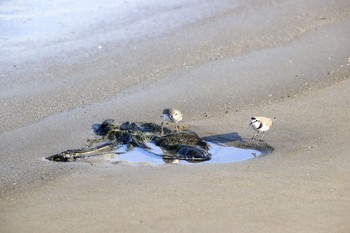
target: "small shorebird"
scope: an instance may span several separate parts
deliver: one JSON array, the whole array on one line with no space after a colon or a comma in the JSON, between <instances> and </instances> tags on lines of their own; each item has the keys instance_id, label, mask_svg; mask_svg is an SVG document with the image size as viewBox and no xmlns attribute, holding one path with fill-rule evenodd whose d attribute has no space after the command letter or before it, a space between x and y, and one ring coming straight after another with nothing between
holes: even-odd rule
<instances>
[{"instance_id":1,"label":"small shorebird","mask_svg":"<svg viewBox=\"0 0 350 233\"><path fill-rule=\"evenodd\" d=\"M179 110L171 108L167 108L163 110L163 120L161 124L161 134L163 134L163 125L165 121L169 122L174 123L176 124L175 128L177 133L178 131L179 133L178 126L178 122L182 120L183 119L183 115L182 114Z\"/></svg>"},{"instance_id":2,"label":"small shorebird","mask_svg":"<svg viewBox=\"0 0 350 233\"><path fill-rule=\"evenodd\" d=\"M262 117L251 117L251 121L250 124L252 128L256 131L258 131L253 135L252 139L256 139L257 135L261 132L262 132L262 136L260 141L263 141L264 133L265 132L269 130L272 126L275 119L276 121L276 117L272 118Z\"/></svg>"}]
</instances>

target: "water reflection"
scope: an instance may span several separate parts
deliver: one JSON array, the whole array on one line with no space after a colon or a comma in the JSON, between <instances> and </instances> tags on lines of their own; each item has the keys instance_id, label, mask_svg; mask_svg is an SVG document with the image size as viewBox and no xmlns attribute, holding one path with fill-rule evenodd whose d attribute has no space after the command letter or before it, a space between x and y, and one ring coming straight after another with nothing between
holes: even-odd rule
<instances>
[{"instance_id":1,"label":"water reflection","mask_svg":"<svg viewBox=\"0 0 350 233\"><path fill-rule=\"evenodd\" d=\"M193 163L182 160L174 159L176 160L163 160L161 156L162 152L160 148L152 144L152 153L144 150L140 148L136 148L130 151L126 151L126 147L122 147L117 149L116 153L120 153L109 159L112 163L117 164L148 164L159 165L168 163L193 164L212 164L229 163L238 162L254 158L262 155L262 152L252 149L244 149L228 146L217 144L218 143L209 142L210 148L209 153L213 154L212 155L212 159L207 161Z\"/></svg>"}]
</instances>

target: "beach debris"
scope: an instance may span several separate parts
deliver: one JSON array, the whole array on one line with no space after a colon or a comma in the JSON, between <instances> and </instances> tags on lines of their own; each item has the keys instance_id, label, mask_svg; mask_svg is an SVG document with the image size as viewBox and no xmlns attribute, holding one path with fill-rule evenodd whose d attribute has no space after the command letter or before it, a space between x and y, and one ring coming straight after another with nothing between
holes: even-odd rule
<instances>
[{"instance_id":1,"label":"beach debris","mask_svg":"<svg viewBox=\"0 0 350 233\"><path fill-rule=\"evenodd\" d=\"M45 158L52 161L63 162L70 162L87 157L99 155L103 154L103 152L109 151L113 150L114 146L110 143L106 142L108 143L94 147L86 147L88 148L77 149L67 150L58 154L55 154Z\"/></svg>"},{"instance_id":2,"label":"beach debris","mask_svg":"<svg viewBox=\"0 0 350 233\"><path fill-rule=\"evenodd\" d=\"M194 162L199 161L203 161L210 160L211 158L211 154L206 150L199 147L187 146L181 146L179 150L177 151L176 158L181 160L192 161Z\"/></svg>"},{"instance_id":3,"label":"beach debris","mask_svg":"<svg viewBox=\"0 0 350 233\"><path fill-rule=\"evenodd\" d=\"M151 148L147 144L153 142L156 146L160 147L163 152L162 154L157 153L157 155L165 159L178 160L185 160L190 162L195 161L205 161L211 159L211 155L209 152L209 146L206 141L193 132L187 131L176 132L170 129L154 123L147 123L125 122L121 124L117 124L113 119L107 119L95 129L96 138L88 139L86 147L79 149L68 150L46 157L47 160L62 162L69 162L88 157L101 155L111 153L117 154L116 148L119 148L125 144L127 151L137 147L141 148L151 153L155 154Z\"/></svg>"}]
</instances>

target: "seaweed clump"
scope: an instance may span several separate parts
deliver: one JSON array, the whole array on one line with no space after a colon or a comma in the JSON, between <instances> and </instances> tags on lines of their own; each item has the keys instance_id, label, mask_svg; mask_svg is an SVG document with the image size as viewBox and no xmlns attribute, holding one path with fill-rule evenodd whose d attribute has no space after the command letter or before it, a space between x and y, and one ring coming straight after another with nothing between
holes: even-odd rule
<instances>
[{"instance_id":1,"label":"seaweed clump","mask_svg":"<svg viewBox=\"0 0 350 233\"><path fill-rule=\"evenodd\" d=\"M178 132L178 133L168 128L163 128L163 134L161 134L161 126L154 123L143 123L127 122L117 125L113 119L107 119L94 130L98 138L88 139L86 147L79 149L68 150L48 157L46 159L54 161L67 162L75 161L75 160L111 152L122 145L127 145L127 150L131 150L136 147L139 147L152 153L153 152L147 143L153 143L161 148L163 152L160 156L166 161L177 160L186 160L190 162L211 160L211 155L209 152L209 145L200 137L196 133L187 131Z\"/></svg>"}]
</instances>

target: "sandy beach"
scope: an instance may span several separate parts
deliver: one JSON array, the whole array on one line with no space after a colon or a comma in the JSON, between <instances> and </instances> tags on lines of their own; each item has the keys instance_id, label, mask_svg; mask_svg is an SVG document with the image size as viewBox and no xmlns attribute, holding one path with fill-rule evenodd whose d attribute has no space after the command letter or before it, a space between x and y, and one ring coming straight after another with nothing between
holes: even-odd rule
<instances>
[{"instance_id":1,"label":"sandy beach","mask_svg":"<svg viewBox=\"0 0 350 233\"><path fill-rule=\"evenodd\" d=\"M284 232L350 233L350 156L350 125L348 121L350 110L350 2L345 0L331 1L300 1L272 0L226 1L178 0L167 3L158 0L146 1L74 1L68 0L52 3L41 0L25 1L12 0L0 2L0 104L0 232ZM176 107L184 113L183 125L204 137L226 135L231 146L237 137L248 141L254 133L249 126L249 117L257 115L277 117L275 124L265 137L265 142L275 149L267 156L236 163L188 166L181 165L139 166L83 162L60 163L47 161L45 157L69 149L82 147L88 138L93 137L93 125L109 118L119 121L143 121L160 123L160 116L164 107Z\"/></svg>"}]
</instances>

